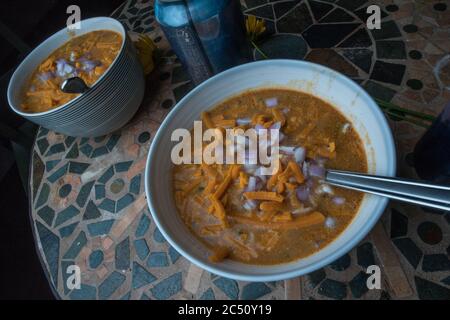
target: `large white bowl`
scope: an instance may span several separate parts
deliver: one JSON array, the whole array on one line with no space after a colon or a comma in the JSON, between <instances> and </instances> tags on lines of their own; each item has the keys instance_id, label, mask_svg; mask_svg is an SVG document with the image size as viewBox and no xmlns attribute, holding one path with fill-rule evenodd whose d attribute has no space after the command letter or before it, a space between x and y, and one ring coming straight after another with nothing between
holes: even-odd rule
<instances>
[{"instance_id":1,"label":"large white bowl","mask_svg":"<svg viewBox=\"0 0 450 320\"><path fill-rule=\"evenodd\" d=\"M15 71L10 81L8 89L8 101L12 110L18 114L37 124L47 128L67 135L89 137L103 135L119 129L131 119L137 110L143 98L145 84L143 72L138 59L133 45L123 25L117 20L107 17L98 17L81 21L81 29L69 32L66 28L59 31L43 42L28 55ZM55 50L63 45L74 36L78 36L97 30L110 30L121 34L124 40L118 55L106 71L88 91L65 104L47 111L38 113L30 113L22 111L20 107L22 91L33 71Z\"/></svg>"},{"instance_id":2,"label":"large white bowl","mask_svg":"<svg viewBox=\"0 0 450 320\"><path fill-rule=\"evenodd\" d=\"M192 129L194 120L198 120L201 112L209 109L225 99L250 89L277 87L286 87L310 93L332 104L352 123L364 143L368 162L369 173L391 176L395 174L396 162L395 149L391 131L383 114L368 94L355 82L333 70L320 65L307 62L290 60L269 60L242 65L226 71L204 82L188 94L177 104L164 121L153 140L149 154L145 177L146 194L151 213L160 231L173 247L185 257L198 266L211 272L229 278L247 281L272 281L286 279L306 274L329 264L350 250L364 238L377 221L384 210L388 200L379 196L365 195L358 213L351 223L337 239L313 255L289 263L267 266L245 264L229 260L219 263L208 262L206 248L191 234L180 218L174 203L172 188L171 171L173 167L170 156L172 147L171 134L177 128Z\"/></svg>"}]
</instances>

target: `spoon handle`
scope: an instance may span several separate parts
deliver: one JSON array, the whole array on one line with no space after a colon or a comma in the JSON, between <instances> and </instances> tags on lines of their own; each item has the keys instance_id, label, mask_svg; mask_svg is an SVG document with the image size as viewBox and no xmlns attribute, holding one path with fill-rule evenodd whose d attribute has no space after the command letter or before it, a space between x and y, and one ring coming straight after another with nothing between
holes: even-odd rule
<instances>
[{"instance_id":1,"label":"spoon handle","mask_svg":"<svg viewBox=\"0 0 450 320\"><path fill-rule=\"evenodd\" d=\"M77 77L73 77L67 79L62 82L60 89L65 93L77 94L81 94L89 90L89 88L82 78Z\"/></svg>"},{"instance_id":2,"label":"spoon handle","mask_svg":"<svg viewBox=\"0 0 450 320\"><path fill-rule=\"evenodd\" d=\"M393 199L430 207L438 209L450 211L450 186L446 185L439 185L431 183L411 180L398 178L370 175L344 171L328 170L325 179L329 184L342 187L361 191L386 197Z\"/></svg>"}]
</instances>

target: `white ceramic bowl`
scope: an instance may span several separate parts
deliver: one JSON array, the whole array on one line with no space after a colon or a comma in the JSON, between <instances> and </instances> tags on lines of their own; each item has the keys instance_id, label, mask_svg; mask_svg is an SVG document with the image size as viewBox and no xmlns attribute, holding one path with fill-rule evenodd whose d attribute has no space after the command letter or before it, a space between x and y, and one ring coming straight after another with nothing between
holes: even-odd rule
<instances>
[{"instance_id":1,"label":"white ceramic bowl","mask_svg":"<svg viewBox=\"0 0 450 320\"><path fill-rule=\"evenodd\" d=\"M174 143L170 141L171 133L178 128L192 129L194 120L198 120L201 112L209 109L224 100L246 90L269 87L286 87L310 93L330 103L342 113L352 124L363 141L367 156L369 173L393 176L396 168L396 155L391 131L383 114L377 105L371 98L357 83L329 68L308 62L289 60L268 60L242 65L226 71L204 82L189 93L177 104L164 121L153 140L148 158L145 182L147 198L151 213L161 233L178 252L195 264L213 273L232 279L248 281L272 281L286 279L306 274L327 265L349 251L363 239L375 224L384 210L388 200L378 196L366 195L356 216L343 233L334 241L313 255L289 263L267 266L251 265L228 260L220 263L212 263L208 261L206 248L192 235L180 219L174 203L172 188L171 173L173 166L170 156Z\"/></svg>"},{"instance_id":2,"label":"white ceramic bowl","mask_svg":"<svg viewBox=\"0 0 450 320\"><path fill-rule=\"evenodd\" d=\"M110 30L121 34L124 40L119 53L113 62L105 72L88 91L65 104L45 112L35 113L23 112L20 107L22 90L31 75L38 65L54 51L70 40L71 36L67 29L63 29L53 35L43 42L28 55L15 71L10 81L8 89L8 101L12 110L18 114L37 124L60 133L73 136L93 137L106 134L119 129L131 119L137 110L143 98L145 84L143 72L138 59L133 45L123 25L117 20L107 17L98 17L81 21L81 29L74 31L76 37L96 30Z\"/></svg>"}]
</instances>

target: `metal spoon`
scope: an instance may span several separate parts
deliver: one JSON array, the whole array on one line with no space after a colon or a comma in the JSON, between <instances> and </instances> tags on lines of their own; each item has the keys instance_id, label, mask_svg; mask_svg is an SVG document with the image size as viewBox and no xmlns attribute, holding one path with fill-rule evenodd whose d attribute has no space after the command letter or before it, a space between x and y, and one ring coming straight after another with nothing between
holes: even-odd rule
<instances>
[{"instance_id":1,"label":"metal spoon","mask_svg":"<svg viewBox=\"0 0 450 320\"><path fill-rule=\"evenodd\" d=\"M83 93L90 89L86 84L83 79L82 79L78 77L73 77L71 78L65 79L61 85L61 89L64 93L79 94Z\"/></svg>"},{"instance_id":2,"label":"metal spoon","mask_svg":"<svg viewBox=\"0 0 450 320\"><path fill-rule=\"evenodd\" d=\"M450 211L450 185L439 185L431 183L398 178L370 175L350 172L331 170L327 170L325 179L329 184L337 186L383 196L388 198L402 201L438 209Z\"/></svg>"}]
</instances>

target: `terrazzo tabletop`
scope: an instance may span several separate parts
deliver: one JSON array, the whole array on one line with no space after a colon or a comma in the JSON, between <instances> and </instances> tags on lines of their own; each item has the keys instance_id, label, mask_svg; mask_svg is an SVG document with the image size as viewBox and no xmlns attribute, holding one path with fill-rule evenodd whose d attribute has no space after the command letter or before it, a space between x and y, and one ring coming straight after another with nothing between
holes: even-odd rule
<instances>
[{"instance_id":1,"label":"terrazzo tabletop","mask_svg":"<svg viewBox=\"0 0 450 320\"><path fill-rule=\"evenodd\" d=\"M155 226L147 207L144 189L144 171L149 147L159 125L177 101L193 87L154 19L153 1L134 1L127 2L112 14L123 22L133 38L137 33L147 33L163 52L163 58L157 69L148 77L146 95L137 115L122 130L106 136L91 139L68 137L40 128L33 148L30 178L30 212L37 249L46 275L56 297L66 299L450 299L450 213L429 210L392 201L379 223L367 237L350 252L325 268L294 280L265 283L238 282L211 274L192 265L169 245ZM381 30L367 30L365 24L369 2L364 0L246 0L242 2L244 13L264 19L267 28L259 46L269 57L308 60L326 65L349 76L366 89L371 95L407 108L437 115L450 99L450 63L444 64L450 60L450 1L370 0L382 8ZM398 176L416 178L411 162L411 151L425 129L406 122L388 119L398 147ZM382 289L368 290L366 268L374 263L382 269ZM81 289L67 288L67 267L75 264L81 269Z\"/></svg>"}]
</instances>

